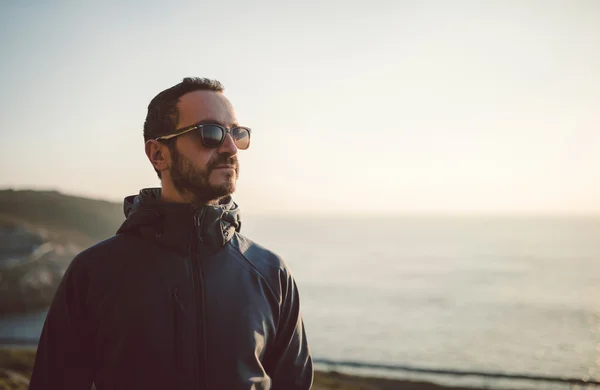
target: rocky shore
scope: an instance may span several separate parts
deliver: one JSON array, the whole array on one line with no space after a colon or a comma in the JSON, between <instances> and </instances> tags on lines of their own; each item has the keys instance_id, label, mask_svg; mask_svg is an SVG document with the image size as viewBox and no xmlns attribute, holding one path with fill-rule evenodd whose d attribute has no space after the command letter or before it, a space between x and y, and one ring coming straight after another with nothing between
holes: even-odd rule
<instances>
[{"instance_id":1,"label":"rocky shore","mask_svg":"<svg viewBox=\"0 0 600 390\"><path fill-rule=\"evenodd\" d=\"M81 250L80 246L70 243L62 244L49 240L48 235L44 229L36 229L17 224L4 224L0 229L0 315L30 311L49 306L63 274L71 261Z\"/></svg>"}]
</instances>

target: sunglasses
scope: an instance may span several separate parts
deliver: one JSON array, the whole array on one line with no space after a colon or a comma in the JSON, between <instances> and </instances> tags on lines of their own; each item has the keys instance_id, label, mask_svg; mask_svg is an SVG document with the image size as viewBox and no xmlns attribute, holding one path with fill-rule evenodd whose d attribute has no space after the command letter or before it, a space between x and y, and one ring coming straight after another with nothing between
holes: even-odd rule
<instances>
[{"instance_id":1,"label":"sunglasses","mask_svg":"<svg viewBox=\"0 0 600 390\"><path fill-rule=\"evenodd\" d=\"M238 126L231 129L225 127L217 124L196 124L176 130L176 133L162 136L155 138L156 141L167 140L192 131L197 131L203 145L208 148L219 148L223 143L227 134L231 134L234 143L238 149L243 150L248 149L250 142L251 129L250 128Z\"/></svg>"}]
</instances>

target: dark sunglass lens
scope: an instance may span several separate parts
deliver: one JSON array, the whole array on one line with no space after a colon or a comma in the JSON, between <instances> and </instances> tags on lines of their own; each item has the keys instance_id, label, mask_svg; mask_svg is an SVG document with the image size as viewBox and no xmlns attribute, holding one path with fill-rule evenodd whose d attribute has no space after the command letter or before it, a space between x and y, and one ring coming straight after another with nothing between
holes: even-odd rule
<instances>
[{"instance_id":1,"label":"dark sunglass lens","mask_svg":"<svg viewBox=\"0 0 600 390\"><path fill-rule=\"evenodd\" d=\"M248 130L249 129L237 127L239 128L233 128L232 135L235 143L237 147L238 148L243 150L248 148L250 143L250 134Z\"/></svg>"},{"instance_id":2,"label":"dark sunglass lens","mask_svg":"<svg viewBox=\"0 0 600 390\"><path fill-rule=\"evenodd\" d=\"M205 146L210 147L218 147L222 141L224 137L224 131L220 127L212 125L205 125L201 128L202 136Z\"/></svg>"}]
</instances>

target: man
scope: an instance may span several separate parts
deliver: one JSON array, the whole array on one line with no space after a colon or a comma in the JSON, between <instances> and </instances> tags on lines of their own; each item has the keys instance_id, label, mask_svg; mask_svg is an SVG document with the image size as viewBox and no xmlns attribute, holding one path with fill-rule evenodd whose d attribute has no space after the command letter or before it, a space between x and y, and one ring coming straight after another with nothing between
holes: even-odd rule
<instances>
[{"instance_id":1,"label":"man","mask_svg":"<svg viewBox=\"0 0 600 390\"><path fill-rule=\"evenodd\" d=\"M223 87L218 81L186 77L182 82L158 94L150 103L144 127L145 151L160 179L162 188L142 189L138 195L125 198L126 220L115 236L82 252L73 260L63 278L47 316L38 348L30 389L89 389L93 382L97 389L257 389L310 389L313 376L312 362L299 309L299 295L290 271L278 256L240 235L240 212L232 198L239 172L238 151L249 148L251 132L249 128L239 126L232 105L223 94Z\"/></svg>"}]
</instances>

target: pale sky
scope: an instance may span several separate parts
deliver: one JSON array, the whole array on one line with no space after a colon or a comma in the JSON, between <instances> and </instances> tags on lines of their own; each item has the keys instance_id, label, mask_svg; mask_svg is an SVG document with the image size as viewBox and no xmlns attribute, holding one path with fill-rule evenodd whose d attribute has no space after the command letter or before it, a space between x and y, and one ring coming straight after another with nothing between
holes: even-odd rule
<instances>
[{"instance_id":1,"label":"pale sky","mask_svg":"<svg viewBox=\"0 0 600 390\"><path fill-rule=\"evenodd\" d=\"M142 132L147 105L156 94L187 76L213 77L223 82L241 123L253 129L252 147L240 155L241 172L235 199L245 213L260 214L452 212L600 213L600 0L528 1L296 1L267 1L159 2L141 1L96 5L54 2L50 5L22 5L37 2L3 1L0 6L0 126L1 132L0 187L47 189L116 201L145 187L159 186L159 181L145 155Z\"/></svg>"}]
</instances>

